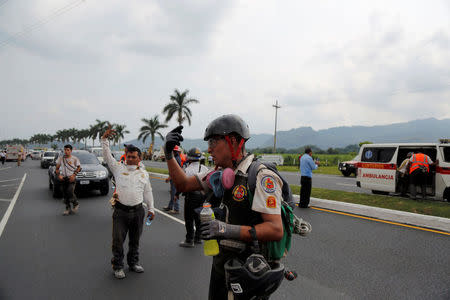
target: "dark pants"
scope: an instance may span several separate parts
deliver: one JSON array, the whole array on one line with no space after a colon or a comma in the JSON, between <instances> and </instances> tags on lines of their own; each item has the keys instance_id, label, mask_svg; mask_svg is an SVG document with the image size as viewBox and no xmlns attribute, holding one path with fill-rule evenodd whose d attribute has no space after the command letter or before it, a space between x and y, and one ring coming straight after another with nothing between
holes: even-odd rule
<instances>
[{"instance_id":1,"label":"dark pants","mask_svg":"<svg viewBox=\"0 0 450 300\"><path fill-rule=\"evenodd\" d=\"M305 208L309 206L311 192L312 186L312 179L309 177L305 176L301 176L301 182L300 197L300 201L299 206Z\"/></svg>"},{"instance_id":2,"label":"dark pants","mask_svg":"<svg viewBox=\"0 0 450 300\"><path fill-rule=\"evenodd\" d=\"M74 193L75 186L75 182L71 182L70 183L68 179L64 179L66 180L60 181L64 202L66 206L66 210L71 208L71 202L73 206L79 205L78 204L78 202Z\"/></svg>"},{"instance_id":3,"label":"dark pants","mask_svg":"<svg viewBox=\"0 0 450 300\"><path fill-rule=\"evenodd\" d=\"M177 192L174 184L172 180L170 180L170 189L171 187L170 194L170 200L168 206L168 208L172 210L179 211L179 200L175 200L175 196Z\"/></svg>"},{"instance_id":4,"label":"dark pants","mask_svg":"<svg viewBox=\"0 0 450 300\"><path fill-rule=\"evenodd\" d=\"M3 166L6 160L6 157L1 157L2 164Z\"/></svg>"},{"instance_id":5,"label":"dark pants","mask_svg":"<svg viewBox=\"0 0 450 300\"><path fill-rule=\"evenodd\" d=\"M142 205L140 205L132 209L127 209L119 208L120 202L118 206L116 203L112 217L113 219L113 225L112 238L113 236L112 249L113 257L111 261L114 270L120 269L124 266L123 262L124 254L123 244L129 232L129 247L127 255L127 262L130 267L139 263L139 240L142 233L145 214L145 211Z\"/></svg>"},{"instance_id":6,"label":"dark pants","mask_svg":"<svg viewBox=\"0 0 450 300\"><path fill-rule=\"evenodd\" d=\"M398 173L398 180L399 190L402 196L406 196L409 186L409 174L406 174Z\"/></svg>"},{"instance_id":7,"label":"dark pants","mask_svg":"<svg viewBox=\"0 0 450 300\"><path fill-rule=\"evenodd\" d=\"M422 197L426 199L426 187L427 177L428 173L424 173L419 169L415 169L410 175L410 194L411 198L416 198L416 192L417 186L421 186Z\"/></svg>"},{"instance_id":8,"label":"dark pants","mask_svg":"<svg viewBox=\"0 0 450 300\"><path fill-rule=\"evenodd\" d=\"M198 192L193 193L188 193L185 198L184 215L186 231L186 241L192 242L194 240L200 240L200 234L201 236L200 227L200 220L199 215L194 210L202 205L203 201L203 196ZM195 229L193 228L195 223Z\"/></svg>"}]
</instances>

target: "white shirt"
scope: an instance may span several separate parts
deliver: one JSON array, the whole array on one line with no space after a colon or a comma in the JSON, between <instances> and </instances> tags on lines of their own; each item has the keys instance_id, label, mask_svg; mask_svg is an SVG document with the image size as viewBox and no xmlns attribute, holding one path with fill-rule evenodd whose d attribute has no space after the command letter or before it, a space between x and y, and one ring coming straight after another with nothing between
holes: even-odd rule
<instances>
[{"instance_id":1,"label":"white shirt","mask_svg":"<svg viewBox=\"0 0 450 300\"><path fill-rule=\"evenodd\" d=\"M252 210L255 211L266 214L281 214L282 188L283 184L280 178L275 173L261 165L260 165L259 169L263 169L257 173L255 192L252 204ZM253 160L254 156L253 154L248 156L243 160L240 163L236 169L235 174L241 173L242 174L246 174ZM208 192L210 188L207 184L204 178L210 172L203 172L200 174L196 175L205 192Z\"/></svg>"},{"instance_id":2,"label":"white shirt","mask_svg":"<svg viewBox=\"0 0 450 300\"><path fill-rule=\"evenodd\" d=\"M60 175L64 177L69 177L73 175L76 169L80 166L80 162L78 158L72 155L71 156L70 158L66 158L64 155L60 155L57 160L55 164L60 165Z\"/></svg>"},{"instance_id":3,"label":"white shirt","mask_svg":"<svg viewBox=\"0 0 450 300\"><path fill-rule=\"evenodd\" d=\"M191 163L186 167L185 172L187 176L193 176L199 173L204 173L209 171L209 168L205 166L200 164L200 162L196 161Z\"/></svg>"},{"instance_id":4,"label":"white shirt","mask_svg":"<svg viewBox=\"0 0 450 300\"><path fill-rule=\"evenodd\" d=\"M111 153L108 140L102 138L101 142L103 150L103 157L115 178L116 186L116 191L119 196L119 202L124 205L134 206L144 202L147 206L149 211L155 214L154 205L154 201L152 193L152 190L148 174L144 168L140 166L130 165L116 161Z\"/></svg>"}]
</instances>

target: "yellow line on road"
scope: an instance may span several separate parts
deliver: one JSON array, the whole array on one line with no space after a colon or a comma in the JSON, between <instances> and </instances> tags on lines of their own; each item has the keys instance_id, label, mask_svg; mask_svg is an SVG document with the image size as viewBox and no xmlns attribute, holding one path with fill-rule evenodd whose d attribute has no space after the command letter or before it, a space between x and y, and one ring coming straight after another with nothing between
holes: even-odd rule
<instances>
[{"instance_id":1,"label":"yellow line on road","mask_svg":"<svg viewBox=\"0 0 450 300\"><path fill-rule=\"evenodd\" d=\"M404 224L396 222L389 221L373 218L358 215L347 213L331 210L315 207L310 206L313 209L327 212L334 213L349 216L379 222L395 225L405 227L431 232L446 235L450 235L450 233L442 231L434 230L421 227Z\"/></svg>"}]
</instances>

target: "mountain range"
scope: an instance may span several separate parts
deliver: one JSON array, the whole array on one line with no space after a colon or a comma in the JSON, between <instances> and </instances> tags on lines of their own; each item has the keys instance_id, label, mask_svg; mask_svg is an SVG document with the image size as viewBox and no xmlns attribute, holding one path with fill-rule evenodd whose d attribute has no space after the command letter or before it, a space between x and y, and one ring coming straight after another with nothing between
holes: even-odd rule
<instances>
[{"instance_id":1,"label":"mountain range","mask_svg":"<svg viewBox=\"0 0 450 300\"><path fill-rule=\"evenodd\" d=\"M341 147L349 145L358 144L363 141L370 141L376 143L407 142L437 142L441 138L450 138L450 119L443 119L429 118L394 124L371 126L343 126L320 130L315 130L311 127L301 127L285 131L277 131L277 148L293 149L308 145L315 145L322 149ZM273 134L253 134L246 144L246 149L269 147L273 147ZM184 149L189 149L193 147L198 147L203 150L207 150L207 143L201 138L197 139L185 139L181 145ZM142 142L136 139L125 142L131 143L141 148L144 147ZM164 142L158 137L155 141L156 148L159 148ZM148 139L145 145L147 148L150 142Z\"/></svg>"}]
</instances>

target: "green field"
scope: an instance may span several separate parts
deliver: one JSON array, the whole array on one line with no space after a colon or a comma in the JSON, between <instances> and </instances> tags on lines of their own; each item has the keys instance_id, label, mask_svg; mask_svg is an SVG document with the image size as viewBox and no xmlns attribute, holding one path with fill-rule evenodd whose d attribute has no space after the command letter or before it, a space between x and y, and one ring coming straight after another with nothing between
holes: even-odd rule
<instances>
[{"instance_id":1,"label":"green field","mask_svg":"<svg viewBox=\"0 0 450 300\"><path fill-rule=\"evenodd\" d=\"M320 174L337 175L341 175L343 174L339 171L337 166L319 166L318 169L313 171L313 173ZM286 166L282 165L284 166L277 166L278 171L293 172L299 172L299 167L297 166Z\"/></svg>"}]
</instances>

